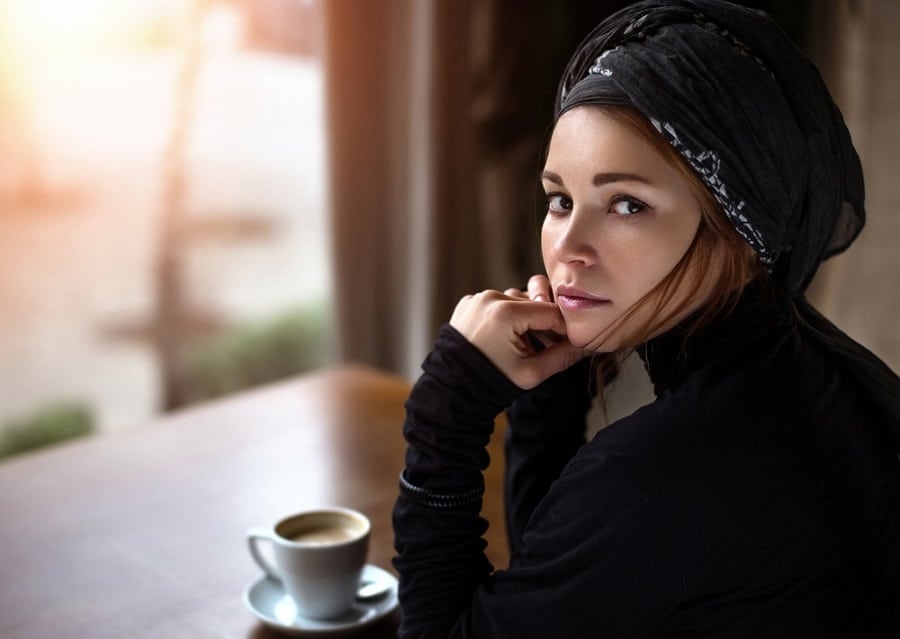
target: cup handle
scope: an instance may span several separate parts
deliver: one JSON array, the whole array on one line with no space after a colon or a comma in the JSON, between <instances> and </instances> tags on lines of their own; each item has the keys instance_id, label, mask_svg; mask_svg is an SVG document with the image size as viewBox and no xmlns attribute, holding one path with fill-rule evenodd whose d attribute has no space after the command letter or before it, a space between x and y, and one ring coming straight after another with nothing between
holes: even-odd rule
<instances>
[{"instance_id":1,"label":"cup handle","mask_svg":"<svg viewBox=\"0 0 900 639\"><path fill-rule=\"evenodd\" d=\"M262 553L258 544L262 540L273 542L271 531L263 528L252 528L247 531L246 536L249 549L252 557L263 571L271 578L281 583L281 579L276 569Z\"/></svg>"}]
</instances>

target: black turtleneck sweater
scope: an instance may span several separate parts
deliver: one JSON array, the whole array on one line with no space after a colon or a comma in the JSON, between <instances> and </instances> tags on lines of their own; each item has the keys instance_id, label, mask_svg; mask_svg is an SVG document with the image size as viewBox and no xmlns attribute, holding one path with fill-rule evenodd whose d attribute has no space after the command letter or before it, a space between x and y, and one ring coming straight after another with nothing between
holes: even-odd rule
<instances>
[{"instance_id":1,"label":"black turtleneck sweater","mask_svg":"<svg viewBox=\"0 0 900 639\"><path fill-rule=\"evenodd\" d=\"M461 495L482 484L481 473L489 462L485 449L496 415L507 409L507 504L512 556L508 569L495 571L483 555L485 522L479 515L479 504L441 509L414 503L401 494L393 514L403 616L400 637L564 638L597 637L898 637L898 581L900 481L896 461L879 440L879 419L854 379L796 323L789 300L751 288L729 316L687 339L676 329L641 348L658 399L600 431L589 443L584 441L585 415L590 403L587 361L574 366L527 393L514 386L480 352L448 325L442 330L406 405L407 481L428 490Z\"/></svg>"}]
</instances>

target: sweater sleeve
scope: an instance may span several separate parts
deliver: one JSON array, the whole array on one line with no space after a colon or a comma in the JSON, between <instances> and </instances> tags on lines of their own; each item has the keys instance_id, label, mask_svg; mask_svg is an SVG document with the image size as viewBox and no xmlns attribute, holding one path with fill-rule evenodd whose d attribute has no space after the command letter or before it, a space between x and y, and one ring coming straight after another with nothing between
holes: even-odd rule
<instances>
[{"instance_id":1,"label":"sweater sleeve","mask_svg":"<svg viewBox=\"0 0 900 639\"><path fill-rule=\"evenodd\" d=\"M534 510L574 454L585 443L586 415L591 405L591 361L586 359L552 377L536 388L518 398L507 410L509 427L506 432L505 451L505 493L507 524L510 548L514 550L521 545L523 531Z\"/></svg>"},{"instance_id":2,"label":"sweater sleeve","mask_svg":"<svg viewBox=\"0 0 900 639\"><path fill-rule=\"evenodd\" d=\"M399 636L404 639L432 637L515 637L528 638L596 636L599 631L606 637L638 636L666 616L682 592L681 570L670 558L679 556L673 539L658 532L673 529L667 511L647 498L617 463L594 459L582 448L534 511L508 569L495 572L484 555L486 522L479 516L481 500L435 506L401 493L393 512L396 551L394 564L400 575L400 597L403 613ZM409 443L405 480L427 491L448 495L470 494L473 487L483 486L482 471L489 462L485 451L496 415L524 393L505 378L486 358L456 332L445 326L409 398L404 433Z\"/></svg>"},{"instance_id":3,"label":"sweater sleeve","mask_svg":"<svg viewBox=\"0 0 900 639\"><path fill-rule=\"evenodd\" d=\"M488 524L480 517L483 471L489 463L486 447L492 434L495 417L521 393L488 359L451 326L445 325L441 330L432 351L423 363L423 374L414 386L406 403L407 416L404 425L404 435L408 443L404 480L431 494L451 495L478 494L477 499L445 508L434 508L409 498L401 492L393 512L396 555L394 564L400 575L400 599L404 611L400 637L431 636L434 628L449 628L468 606L474 588L486 580L493 569L484 554L485 543L482 538Z\"/></svg>"}]
</instances>

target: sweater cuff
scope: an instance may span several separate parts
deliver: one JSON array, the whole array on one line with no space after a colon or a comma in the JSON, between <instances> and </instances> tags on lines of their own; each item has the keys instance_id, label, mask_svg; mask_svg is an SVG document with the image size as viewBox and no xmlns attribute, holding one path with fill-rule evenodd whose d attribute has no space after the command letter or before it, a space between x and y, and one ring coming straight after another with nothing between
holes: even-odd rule
<instances>
[{"instance_id":1,"label":"sweater cuff","mask_svg":"<svg viewBox=\"0 0 900 639\"><path fill-rule=\"evenodd\" d=\"M423 364L425 375L435 378L448 389L452 389L460 399L464 399L466 406L469 410L463 411L472 417L481 416L493 419L525 392L511 381L477 348L452 326L446 324L441 327L432 351L426 358Z\"/></svg>"},{"instance_id":2,"label":"sweater cuff","mask_svg":"<svg viewBox=\"0 0 900 639\"><path fill-rule=\"evenodd\" d=\"M451 326L445 325L441 329L433 349L423 364L424 373L415 384L406 402L407 416L403 434L408 442L406 479L412 484L424 489L450 493L475 487L482 480L480 475L489 462L486 448L492 435L495 417L524 392L507 378L475 347Z\"/></svg>"}]
</instances>

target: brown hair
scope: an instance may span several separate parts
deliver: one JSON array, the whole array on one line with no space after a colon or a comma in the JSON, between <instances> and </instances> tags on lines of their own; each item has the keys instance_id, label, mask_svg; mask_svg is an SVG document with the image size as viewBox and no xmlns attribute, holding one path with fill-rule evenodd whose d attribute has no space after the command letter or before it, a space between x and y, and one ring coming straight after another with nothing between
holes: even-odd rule
<instances>
[{"instance_id":1,"label":"brown hair","mask_svg":"<svg viewBox=\"0 0 900 639\"><path fill-rule=\"evenodd\" d=\"M615 352L595 356L600 397L603 404L603 387L614 379L623 360L638 346L646 341L681 314L693 300L686 298L677 303L672 302L676 290L689 278L712 280L710 292L700 308L691 315L685 328L685 339L715 319L730 312L747 284L766 273L749 244L739 235L706 185L680 154L674 149L640 112L627 107L597 105L597 108L640 135L683 175L697 200L701 211L701 222L693 241L683 257L668 275L621 316L612 327L620 326L647 305L653 307L648 320L625 335L622 347Z\"/></svg>"}]
</instances>

